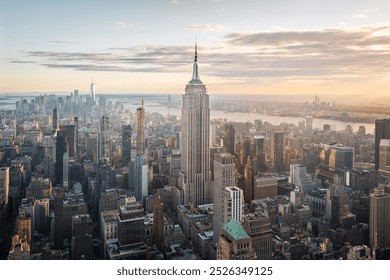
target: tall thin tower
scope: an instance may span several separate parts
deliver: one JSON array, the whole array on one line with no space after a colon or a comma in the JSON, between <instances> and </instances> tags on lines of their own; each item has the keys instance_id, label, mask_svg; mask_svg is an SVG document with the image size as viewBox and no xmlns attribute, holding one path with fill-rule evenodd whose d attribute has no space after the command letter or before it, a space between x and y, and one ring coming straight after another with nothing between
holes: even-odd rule
<instances>
[{"instance_id":1,"label":"tall thin tower","mask_svg":"<svg viewBox=\"0 0 390 280\"><path fill-rule=\"evenodd\" d=\"M93 102L93 104L96 104L95 88L94 82L92 77L92 81L90 85L90 92L91 98Z\"/></svg>"},{"instance_id":2,"label":"tall thin tower","mask_svg":"<svg viewBox=\"0 0 390 280\"><path fill-rule=\"evenodd\" d=\"M109 119L107 115L105 115L100 118L99 136L98 141L98 160L106 158L106 145L107 141L106 136L109 125Z\"/></svg>"},{"instance_id":3,"label":"tall thin tower","mask_svg":"<svg viewBox=\"0 0 390 280\"><path fill-rule=\"evenodd\" d=\"M137 136L136 140L137 148L137 155L144 155L145 153L145 130L144 126L145 122L145 116L144 101L142 98L142 103L141 107L137 109Z\"/></svg>"},{"instance_id":4,"label":"tall thin tower","mask_svg":"<svg viewBox=\"0 0 390 280\"><path fill-rule=\"evenodd\" d=\"M205 204L212 202L211 193L210 148L210 119L209 98L206 87L200 79L199 74L197 60L197 46L195 43L195 55L192 78L186 86L183 97L182 118L181 128L182 134L182 145L181 172L179 178L179 186L182 188L184 197L183 196L184 203L192 202L198 205Z\"/></svg>"},{"instance_id":5,"label":"tall thin tower","mask_svg":"<svg viewBox=\"0 0 390 280\"><path fill-rule=\"evenodd\" d=\"M57 108L55 108L53 109L52 118L52 130L53 134L59 129L58 118L58 113Z\"/></svg>"},{"instance_id":6,"label":"tall thin tower","mask_svg":"<svg viewBox=\"0 0 390 280\"><path fill-rule=\"evenodd\" d=\"M63 188L65 191L69 191L69 178L68 174L69 172L69 168L68 163L69 165L69 159L68 154L66 151L63 155Z\"/></svg>"}]
</instances>

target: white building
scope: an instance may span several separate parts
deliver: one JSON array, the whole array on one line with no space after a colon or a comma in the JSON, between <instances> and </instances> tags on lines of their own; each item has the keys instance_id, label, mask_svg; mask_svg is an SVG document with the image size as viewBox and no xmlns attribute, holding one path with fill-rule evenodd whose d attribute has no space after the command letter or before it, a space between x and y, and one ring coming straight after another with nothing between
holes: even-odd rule
<instances>
[{"instance_id":1,"label":"white building","mask_svg":"<svg viewBox=\"0 0 390 280\"><path fill-rule=\"evenodd\" d=\"M222 217L222 226L225 226L231 219L235 219L237 222L241 223L243 219L244 209L244 197L242 189L240 189L236 187L226 187L223 192L223 196Z\"/></svg>"}]
</instances>

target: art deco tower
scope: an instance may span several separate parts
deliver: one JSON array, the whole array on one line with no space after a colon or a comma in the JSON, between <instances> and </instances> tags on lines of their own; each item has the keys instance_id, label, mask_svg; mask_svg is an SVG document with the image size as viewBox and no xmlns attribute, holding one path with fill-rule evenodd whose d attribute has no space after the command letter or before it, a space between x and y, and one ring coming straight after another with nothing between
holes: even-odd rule
<instances>
[{"instance_id":1,"label":"art deco tower","mask_svg":"<svg viewBox=\"0 0 390 280\"><path fill-rule=\"evenodd\" d=\"M197 60L197 47L195 44L195 57L193 67L193 73L192 78L186 86L183 97L182 118L181 128L182 132L182 144L181 171L178 185L182 188L184 196L184 203L192 202L198 205L206 204L212 202L211 193L210 149L209 150L210 140L210 119L209 98L206 87L200 79L199 74Z\"/></svg>"}]
</instances>

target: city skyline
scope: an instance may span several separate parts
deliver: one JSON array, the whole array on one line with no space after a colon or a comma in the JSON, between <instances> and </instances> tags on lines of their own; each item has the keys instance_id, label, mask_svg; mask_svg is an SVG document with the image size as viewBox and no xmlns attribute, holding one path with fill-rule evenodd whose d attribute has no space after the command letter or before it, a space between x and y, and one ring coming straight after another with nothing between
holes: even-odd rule
<instances>
[{"instance_id":1,"label":"city skyline","mask_svg":"<svg viewBox=\"0 0 390 280\"><path fill-rule=\"evenodd\" d=\"M212 94L226 93L290 95L296 94L319 95L347 95L370 98L374 97L383 98L390 88L389 75L386 70L390 48L390 22L386 19L390 9L390 4L385 1L348 1L329 3L325 6L319 1L296 1L292 4L285 0L268 3L254 1L152 1L132 2L76 1L58 2L40 1L32 3L28 1L1 1L1 36L4 43L0 45L2 52L0 67L0 93L34 92L69 92L76 88L86 93L92 77L96 85L96 93L183 93L182 81L186 81L188 69L187 59L193 51L193 45L196 35L201 56L202 75L208 82ZM188 16L189 11L197 16Z\"/></svg>"},{"instance_id":2,"label":"city skyline","mask_svg":"<svg viewBox=\"0 0 390 280\"><path fill-rule=\"evenodd\" d=\"M247 112L267 112L272 114L272 109L283 110L284 104L267 103L223 102L215 108L226 107L225 118L211 118L208 90L199 73L197 45L195 43L192 78L187 82L180 113L164 115L155 111L145 111L143 98L139 109L130 110L124 106L126 96L113 101L101 95L96 103L92 94L82 96L77 89L68 96L41 95L29 100L21 98L14 110L2 110L0 117L0 258L11 260L33 259L188 260L256 259L277 260L354 260L389 259L389 217L383 209L389 209L390 185L386 124L389 120L375 119L376 134L367 133L364 124L356 130L348 123L342 131L332 130L330 123L314 130L313 113L332 111L333 118L361 120L362 115L355 115L353 107L339 108L316 97L313 103L287 103L289 113L305 110L298 124L281 122L277 125L267 122L268 118L249 120ZM230 114L242 112L240 121L231 121ZM169 109L174 105L170 98L161 105ZM379 169L375 168L378 148L374 143L379 143ZM132 136L131 127L136 128L136 135Z\"/></svg>"}]
</instances>

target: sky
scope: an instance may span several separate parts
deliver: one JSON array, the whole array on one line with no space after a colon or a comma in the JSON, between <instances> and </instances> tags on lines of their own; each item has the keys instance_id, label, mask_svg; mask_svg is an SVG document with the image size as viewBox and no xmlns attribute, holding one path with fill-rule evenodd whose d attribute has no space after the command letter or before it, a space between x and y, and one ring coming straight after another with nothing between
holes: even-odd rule
<instances>
[{"instance_id":1,"label":"sky","mask_svg":"<svg viewBox=\"0 0 390 280\"><path fill-rule=\"evenodd\" d=\"M72 0L62 1L0 0L0 93L47 92L69 92L76 89L86 93L93 78L97 93L184 93L185 84L191 79L195 37L198 45L198 61L201 80L207 85L210 94L278 94L288 95L301 94L325 96L329 95L356 96L371 98L382 98L390 94L390 1L386 0L294 0L256 0L158 0L129 1L119 0L104 1Z\"/></svg>"}]
</instances>

